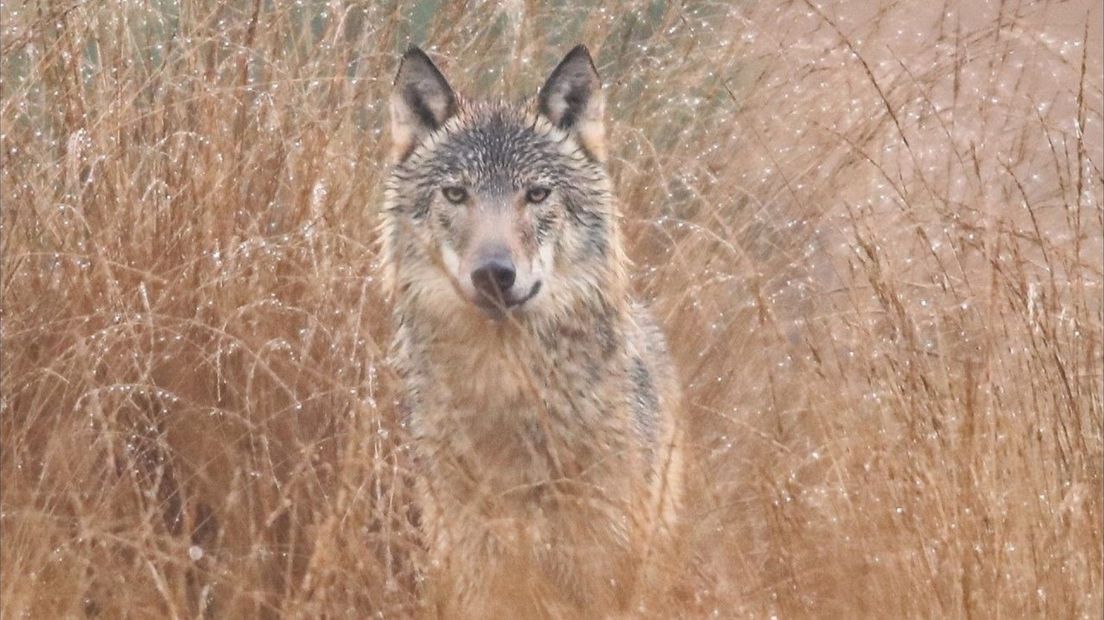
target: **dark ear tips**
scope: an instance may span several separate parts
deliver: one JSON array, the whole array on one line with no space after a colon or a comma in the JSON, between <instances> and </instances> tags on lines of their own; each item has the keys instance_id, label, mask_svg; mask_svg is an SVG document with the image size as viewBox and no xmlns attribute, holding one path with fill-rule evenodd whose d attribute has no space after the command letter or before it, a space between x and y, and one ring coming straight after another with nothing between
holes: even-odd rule
<instances>
[{"instance_id":1,"label":"dark ear tips","mask_svg":"<svg viewBox=\"0 0 1104 620\"><path fill-rule=\"evenodd\" d=\"M396 75L396 83L402 74L403 70L415 65L432 68L436 72L436 67L430 58L422 49L417 46L410 46L401 58L399 70Z\"/></svg>"},{"instance_id":2,"label":"dark ear tips","mask_svg":"<svg viewBox=\"0 0 1104 620\"><path fill-rule=\"evenodd\" d=\"M428 57L423 50L419 47L415 45L411 45L404 54L404 59L416 56L420 57L428 61Z\"/></svg>"},{"instance_id":3,"label":"dark ear tips","mask_svg":"<svg viewBox=\"0 0 1104 620\"><path fill-rule=\"evenodd\" d=\"M568 52L561 64L581 62L585 60L586 63L597 77L598 73L589 50L585 44L578 44Z\"/></svg>"},{"instance_id":4,"label":"dark ear tips","mask_svg":"<svg viewBox=\"0 0 1104 620\"><path fill-rule=\"evenodd\" d=\"M560 63L561 64L574 61L578 58L585 58L586 62L591 65L591 68L594 68L594 61L591 55L591 51L586 49L586 44L581 43L572 47L571 52L567 52L567 54ZM599 72L594 69L595 74Z\"/></svg>"},{"instance_id":5,"label":"dark ear tips","mask_svg":"<svg viewBox=\"0 0 1104 620\"><path fill-rule=\"evenodd\" d=\"M599 77L588 48L581 44L574 47L555 68L540 91L538 97L538 105L541 112L558 126L565 129L571 127L589 104L593 95L601 89Z\"/></svg>"},{"instance_id":6,"label":"dark ear tips","mask_svg":"<svg viewBox=\"0 0 1104 620\"><path fill-rule=\"evenodd\" d=\"M407 156L422 137L438 128L458 111L458 99L444 76L424 51L414 45L404 53L394 81L391 108L395 158L400 161Z\"/></svg>"},{"instance_id":7,"label":"dark ear tips","mask_svg":"<svg viewBox=\"0 0 1104 620\"><path fill-rule=\"evenodd\" d=\"M581 44L574 47L556 67L540 90L538 96L538 111L558 127L572 132L591 157L599 161L605 161L605 148L603 117L604 102L601 83L592 58L586 46Z\"/></svg>"},{"instance_id":8,"label":"dark ear tips","mask_svg":"<svg viewBox=\"0 0 1104 620\"><path fill-rule=\"evenodd\" d=\"M405 53L396 84L407 104L427 129L435 129L456 112L456 97L444 76L423 51L415 47Z\"/></svg>"}]
</instances>

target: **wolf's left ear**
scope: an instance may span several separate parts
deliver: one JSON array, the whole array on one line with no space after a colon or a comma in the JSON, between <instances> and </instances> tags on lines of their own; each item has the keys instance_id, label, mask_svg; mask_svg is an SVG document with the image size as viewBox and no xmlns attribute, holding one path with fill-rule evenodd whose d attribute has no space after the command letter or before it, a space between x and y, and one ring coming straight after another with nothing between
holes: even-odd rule
<instances>
[{"instance_id":1,"label":"wolf's left ear","mask_svg":"<svg viewBox=\"0 0 1104 620\"><path fill-rule=\"evenodd\" d=\"M394 84L391 102L393 157L397 163L406 159L425 135L435 130L458 111L457 97L445 78L425 53L417 47L411 47L404 55Z\"/></svg>"},{"instance_id":2,"label":"wolf's left ear","mask_svg":"<svg viewBox=\"0 0 1104 620\"><path fill-rule=\"evenodd\" d=\"M539 111L555 125L574 134L578 141L594 160L604 162L606 158L605 132L603 119L604 109L604 98L599 77L587 48L583 45L579 45L570 51L555 69L540 90L538 97Z\"/></svg>"}]
</instances>

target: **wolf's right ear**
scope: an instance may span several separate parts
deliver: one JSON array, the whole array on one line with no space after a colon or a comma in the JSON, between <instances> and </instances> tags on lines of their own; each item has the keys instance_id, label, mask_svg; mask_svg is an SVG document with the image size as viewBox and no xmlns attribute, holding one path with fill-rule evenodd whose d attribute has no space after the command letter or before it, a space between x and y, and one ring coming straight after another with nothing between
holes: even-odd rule
<instances>
[{"instance_id":1,"label":"wolf's right ear","mask_svg":"<svg viewBox=\"0 0 1104 620\"><path fill-rule=\"evenodd\" d=\"M392 155L395 162L401 162L407 158L424 136L440 127L443 123L457 112L458 106L457 97L445 78L425 53L417 47L411 47L404 55L395 79L391 101L392 137L393 144Z\"/></svg>"}]
</instances>

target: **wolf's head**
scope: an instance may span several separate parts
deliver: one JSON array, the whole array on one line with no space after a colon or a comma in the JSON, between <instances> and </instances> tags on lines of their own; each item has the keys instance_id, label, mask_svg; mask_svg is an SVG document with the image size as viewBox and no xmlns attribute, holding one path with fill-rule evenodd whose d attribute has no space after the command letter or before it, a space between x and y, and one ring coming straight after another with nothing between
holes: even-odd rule
<instances>
[{"instance_id":1,"label":"wolf's head","mask_svg":"<svg viewBox=\"0 0 1104 620\"><path fill-rule=\"evenodd\" d=\"M520 106L463 100L423 52L413 47L402 59L391 100L394 167L385 196L385 254L398 295L443 317L459 320L472 311L495 320L559 312L590 290L620 286L621 259L605 161L602 91L598 76L586 47L578 46L563 59L540 90L536 102Z\"/></svg>"}]
</instances>

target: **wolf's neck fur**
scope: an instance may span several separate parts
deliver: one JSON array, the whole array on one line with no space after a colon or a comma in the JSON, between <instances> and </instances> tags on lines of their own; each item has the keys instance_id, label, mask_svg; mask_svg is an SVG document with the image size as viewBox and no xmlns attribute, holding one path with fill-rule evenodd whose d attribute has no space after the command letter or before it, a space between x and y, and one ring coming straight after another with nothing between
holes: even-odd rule
<instances>
[{"instance_id":1,"label":"wolf's neck fur","mask_svg":"<svg viewBox=\"0 0 1104 620\"><path fill-rule=\"evenodd\" d=\"M618 361L622 340L620 334L625 317L620 304L609 304L603 298L586 303L580 302L565 310L548 316L511 317L503 321L490 321L474 312L445 322L436 316L415 311L406 315L410 328L419 333L421 344L410 353L423 358L415 365L422 365L456 398L455 407L492 410L548 396L542 393L553 388L559 374L588 369L597 377L607 376L605 366ZM519 410L515 415L526 415Z\"/></svg>"},{"instance_id":2,"label":"wolf's neck fur","mask_svg":"<svg viewBox=\"0 0 1104 620\"><path fill-rule=\"evenodd\" d=\"M400 336L406 349L404 373L416 392L414 431L436 450L485 461L478 464L480 471L488 471L488 461L507 472L518 461L516 471L543 472L550 478L585 469L617 446L591 446L593 436L624 437L623 432L595 433L606 428L624 431L629 421L622 383L625 379L626 357L624 331L627 314L622 303L610 303L603 297L578 302L553 318L528 316L519 321L492 322L479 319L442 324L439 318L409 307ZM569 462L546 455L547 451L567 454ZM533 460L547 460L546 467L533 469ZM517 484L531 483L535 480L510 480Z\"/></svg>"}]
</instances>

